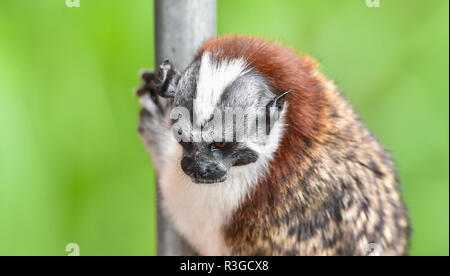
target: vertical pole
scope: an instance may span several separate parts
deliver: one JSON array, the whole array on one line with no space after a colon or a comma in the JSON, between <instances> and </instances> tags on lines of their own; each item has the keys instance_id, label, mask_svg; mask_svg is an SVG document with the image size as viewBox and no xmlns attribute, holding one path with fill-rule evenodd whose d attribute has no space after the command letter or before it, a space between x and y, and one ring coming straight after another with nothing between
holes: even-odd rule
<instances>
[{"instance_id":1,"label":"vertical pole","mask_svg":"<svg viewBox=\"0 0 450 276\"><path fill-rule=\"evenodd\" d=\"M156 37L155 41L156 45L156 69L165 59L169 59L176 69L183 71L192 60L199 46L206 40L212 38L216 35L216 0L155 0L155 31ZM158 255L163 256L186 255L191 255L195 254L179 236L174 231L172 227L161 212L161 206L159 198L158 200Z\"/></svg>"}]
</instances>

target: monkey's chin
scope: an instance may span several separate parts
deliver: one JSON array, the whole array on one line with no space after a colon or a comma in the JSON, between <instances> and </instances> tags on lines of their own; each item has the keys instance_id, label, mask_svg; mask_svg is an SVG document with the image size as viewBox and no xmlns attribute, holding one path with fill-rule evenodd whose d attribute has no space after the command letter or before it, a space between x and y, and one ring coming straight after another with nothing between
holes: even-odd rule
<instances>
[{"instance_id":1,"label":"monkey's chin","mask_svg":"<svg viewBox=\"0 0 450 276\"><path fill-rule=\"evenodd\" d=\"M222 183L226 181L227 177L228 176L224 176L223 178L212 180L201 179L191 178L193 183L198 184L213 184Z\"/></svg>"}]
</instances>

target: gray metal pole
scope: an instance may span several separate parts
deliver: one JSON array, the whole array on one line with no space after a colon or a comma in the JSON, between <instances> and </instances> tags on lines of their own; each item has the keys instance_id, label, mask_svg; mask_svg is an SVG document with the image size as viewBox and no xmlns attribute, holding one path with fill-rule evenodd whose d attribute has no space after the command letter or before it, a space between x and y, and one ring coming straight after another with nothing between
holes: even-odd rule
<instances>
[{"instance_id":1,"label":"gray metal pole","mask_svg":"<svg viewBox=\"0 0 450 276\"><path fill-rule=\"evenodd\" d=\"M204 41L213 37L216 35L216 0L155 0L155 8L156 60L156 69L165 59L169 59L176 68L181 71L185 69L192 60L198 48ZM158 201L158 255L162 256L191 255L195 254L180 237L176 234L167 220L161 212L159 199Z\"/></svg>"}]
</instances>

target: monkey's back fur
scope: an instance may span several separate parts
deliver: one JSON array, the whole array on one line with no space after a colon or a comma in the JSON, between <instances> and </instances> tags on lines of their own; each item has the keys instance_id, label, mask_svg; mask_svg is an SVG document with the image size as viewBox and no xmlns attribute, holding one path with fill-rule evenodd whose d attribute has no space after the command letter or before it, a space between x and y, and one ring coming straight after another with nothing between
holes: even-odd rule
<instances>
[{"instance_id":1,"label":"monkey's back fur","mask_svg":"<svg viewBox=\"0 0 450 276\"><path fill-rule=\"evenodd\" d=\"M406 255L410 230L407 212L402 200L398 184L398 177L389 153L364 125L349 103L339 92L334 84L317 71L317 63L309 57L299 56L289 49L260 39L240 36L228 36L207 41L199 51L198 56L208 52L218 59L245 58L255 70L262 74L279 94L290 89L290 94L286 97L287 107L284 120L285 129L278 148L266 172L241 203L221 230L230 255L367 255L371 246L379 255Z\"/></svg>"}]
</instances>

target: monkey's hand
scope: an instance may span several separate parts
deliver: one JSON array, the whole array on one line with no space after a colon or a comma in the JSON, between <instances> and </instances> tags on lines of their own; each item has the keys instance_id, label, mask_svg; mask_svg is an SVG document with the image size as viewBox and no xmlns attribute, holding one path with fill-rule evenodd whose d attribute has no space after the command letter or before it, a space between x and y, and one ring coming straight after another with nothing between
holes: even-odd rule
<instances>
[{"instance_id":1,"label":"monkey's hand","mask_svg":"<svg viewBox=\"0 0 450 276\"><path fill-rule=\"evenodd\" d=\"M169 118L172 105L172 100L167 98L174 93L180 75L172 67L170 63L166 60L160 67L158 74L146 71L140 75L143 81L140 87L137 91L137 95L140 97L140 101L142 108L140 115L139 126L138 130L141 138L148 151L151 153L155 168L158 170L164 165L165 155L168 152L167 147L171 145L170 141L174 139L170 132L169 124L170 118Z\"/></svg>"}]
</instances>

